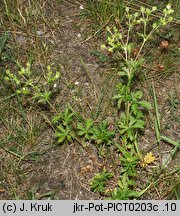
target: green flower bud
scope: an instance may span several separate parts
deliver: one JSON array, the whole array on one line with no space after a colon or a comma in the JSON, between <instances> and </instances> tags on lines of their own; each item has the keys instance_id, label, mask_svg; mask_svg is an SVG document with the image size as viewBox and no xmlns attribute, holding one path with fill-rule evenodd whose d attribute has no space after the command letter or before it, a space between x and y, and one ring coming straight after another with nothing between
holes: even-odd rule
<instances>
[{"instance_id":1,"label":"green flower bud","mask_svg":"<svg viewBox=\"0 0 180 216\"><path fill-rule=\"evenodd\" d=\"M167 9L164 9L163 11L164 15L167 15L168 13Z\"/></svg>"},{"instance_id":2,"label":"green flower bud","mask_svg":"<svg viewBox=\"0 0 180 216\"><path fill-rule=\"evenodd\" d=\"M106 45L105 44L101 44L101 48L102 50L106 49Z\"/></svg>"},{"instance_id":3,"label":"green flower bud","mask_svg":"<svg viewBox=\"0 0 180 216\"><path fill-rule=\"evenodd\" d=\"M149 16L151 14L151 10L150 9L146 9L146 12Z\"/></svg>"},{"instance_id":4,"label":"green flower bud","mask_svg":"<svg viewBox=\"0 0 180 216\"><path fill-rule=\"evenodd\" d=\"M114 25L113 29L114 33L118 33L118 30Z\"/></svg>"},{"instance_id":5,"label":"green flower bud","mask_svg":"<svg viewBox=\"0 0 180 216\"><path fill-rule=\"evenodd\" d=\"M17 90L16 91L17 94L21 94L21 90L19 89Z\"/></svg>"},{"instance_id":6,"label":"green flower bud","mask_svg":"<svg viewBox=\"0 0 180 216\"><path fill-rule=\"evenodd\" d=\"M20 85L20 81L17 79L13 80L15 81L16 85Z\"/></svg>"},{"instance_id":7,"label":"green flower bud","mask_svg":"<svg viewBox=\"0 0 180 216\"><path fill-rule=\"evenodd\" d=\"M58 79L60 76L60 72L57 71L55 75L55 79Z\"/></svg>"},{"instance_id":8,"label":"green flower bud","mask_svg":"<svg viewBox=\"0 0 180 216\"><path fill-rule=\"evenodd\" d=\"M157 27L157 23L153 23L152 27L155 29Z\"/></svg>"},{"instance_id":9,"label":"green flower bud","mask_svg":"<svg viewBox=\"0 0 180 216\"><path fill-rule=\"evenodd\" d=\"M119 32L117 36L121 41L122 37L122 34L120 33Z\"/></svg>"},{"instance_id":10,"label":"green flower bud","mask_svg":"<svg viewBox=\"0 0 180 216\"><path fill-rule=\"evenodd\" d=\"M26 65L29 69L30 67L31 66L29 62L28 61Z\"/></svg>"},{"instance_id":11,"label":"green flower bud","mask_svg":"<svg viewBox=\"0 0 180 216\"><path fill-rule=\"evenodd\" d=\"M107 25L106 29L109 33L110 31L110 27L108 26Z\"/></svg>"},{"instance_id":12,"label":"green flower bud","mask_svg":"<svg viewBox=\"0 0 180 216\"><path fill-rule=\"evenodd\" d=\"M154 5L152 8L152 11L156 11L157 9L156 5L155 7Z\"/></svg>"},{"instance_id":13,"label":"green flower bud","mask_svg":"<svg viewBox=\"0 0 180 216\"><path fill-rule=\"evenodd\" d=\"M27 88L23 87L22 92L24 94L29 94L29 90Z\"/></svg>"},{"instance_id":14,"label":"green flower bud","mask_svg":"<svg viewBox=\"0 0 180 216\"><path fill-rule=\"evenodd\" d=\"M171 14L175 12L173 11L175 10L171 9L169 10L169 14Z\"/></svg>"},{"instance_id":15,"label":"green flower bud","mask_svg":"<svg viewBox=\"0 0 180 216\"><path fill-rule=\"evenodd\" d=\"M145 8L143 7L141 7L140 10L143 14L145 12Z\"/></svg>"},{"instance_id":16,"label":"green flower bud","mask_svg":"<svg viewBox=\"0 0 180 216\"><path fill-rule=\"evenodd\" d=\"M167 4L166 7L168 10L171 9L171 4Z\"/></svg>"},{"instance_id":17,"label":"green flower bud","mask_svg":"<svg viewBox=\"0 0 180 216\"><path fill-rule=\"evenodd\" d=\"M112 49L111 47L107 50L112 53L113 51L113 47Z\"/></svg>"},{"instance_id":18,"label":"green flower bud","mask_svg":"<svg viewBox=\"0 0 180 216\"><path fill-rule=\"evenodd\" d=\"M140 22L141 22L139 18L136 22L137 22L138 25Z\"/></svg>"},{"instance_id":19,"label":"green flower bud","mask_svg":"<svg viewBox=\"0 0 180 216\"><path fill-rule=\"evenodd\" d=\"M129 12L129 7L126 7L125 10L128 14Z\"/></svg>"},{"instance_id":20,"label":"green flower bud","mask_svg":"<svg viewBox=\"0 0 180 216\"><path fill-rule=\"evenodd\" d=\"M5 76L4 79L5 81L9 81L10 80L9 77Z\"/></svg>"},{"instance_id":21,"label":"green flower bud","mask_svg":"<svg viewBox=\"0 0 180 216\"><path fill-rule=\"evenodd\" d=\"M25 68L21 68L21 72L20 70L21 75L26 73L26 72Z\"/></svg>"},{"instance_id":22,"label":"green flower bud","mask_svg":"<svg viewBox=\"0 0 180 216\"><path fill-rule=\"evenodd\" d=\"M139 15L139 13L137 12L135 12L134 16L136 19Z\"/></svg>"},{"instance_id":23,"label":"green flower bud","mask_svg":"<svg viewBox=\"0 0 180 216\"><path fill-rule=\"evenodd\" d=\"M47 67L48 72L49 71L51 70L51 66L49 64Z\"/></svg>"},{"instance_id":24,"label":"green flower bud","mask_svg":"<svg viewBox=\"0 0 180 216\"><path fill-rule=\"evenodd\" d=\"M169 22L172 22L173 21L173 17L171 15L168 19Z\"/></svg>"},{"instance_id":25,"label":"green flower bud","mask_svg":"<svg viewBox=\"0 0 180 216\"><path fill-rule=\"evenodd\" d=\"M107 40L109 43L111 41L111 37L108 37Z\"/></svg>"},{"instance_id":26,"label":"green flower bud","mask_svg":"<svg viewBox=\"0 0 180 216\"><path fill-rule=\"evenodd\" d=\"M9 75L11 74L10 70L6 70L5 72L8 76Z\"/></svg>"}]
</instances>

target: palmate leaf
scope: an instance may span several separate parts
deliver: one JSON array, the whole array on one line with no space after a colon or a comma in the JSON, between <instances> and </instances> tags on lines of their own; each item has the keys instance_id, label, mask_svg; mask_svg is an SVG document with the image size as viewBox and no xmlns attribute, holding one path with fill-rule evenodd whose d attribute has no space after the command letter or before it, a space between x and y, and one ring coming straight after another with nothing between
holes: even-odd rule
<instances>
[{"instance_id":1,"label":"palmate leaf","mask_svg":"<svg viewBox=\"0 0 180 216\"><path fill-rule=\"evenodd\" d=\"M123 154L123 157L120 158L120 160L122 163L124 167L122 171L120 172L123 173L124 173L124 172L130 176L136 176L136 171L135 169L139 162L139 157L135 155L130 150L129 152L122 148L120 149ZM122 180L126 177L123 175L124 178Z\"/></svg>"},{"instance_id":2,"label":"palmate leaf","mask_svg":"<svg viewBox=\"0 0 180 216\"><path fill-rule=\"evenodd\" d=\"M93 123L92 119L86 119L84 123L85 124L79 123L77 125L77 129L79 129L78 133L76 133L80 136L84 136L85 139L90 139L91 135L92 137L93 132L93 128L94 122Z\"/></svg>"},{"instance_id":3,"label":"palmate leaf","mask_svg":"<svg viewBox=\"0 0 180 216\"><path fill-rule=\"evenodd\" d=\"M58 122L61 118L62 114L61 116L61 113L57 115L52 118L52 123L57 124L55 123L59 123Z\"/></svg>"},{"instance_id":4,"label":"palmate leaf","mask_svg":"<svg viewBox=\"0 0 180 216\"><path fill-rule=\"evenodd\" d=\"M120 129L119 133L120 131L120 134L124 134L128 129L128 127L124 128L126 129Z\"/></svg>"},{"instance_id":5,"label":"palmate leaf","mask_svg":"<svg viewBox=\"0 0 180 216\"><path fill-rule=\"evenodd\" d=\"M56 133L55 136L58 137L58 143L62 143L66 138L65 134Z\"/></svg>"},{"instance_id":6,"label":"palmate leaf","mask_svg":"<svg viewBox=\"0 0 180 216\"><path fill-rule=\"evenodd\" d=\"M143 95L142 91L139 90L137 91L133 93L132 92L132 97L136 98L137 99L141 99Z\"/></svg>"},{"instance_id":7,"label":"palmate leaf","mask_svg":"<svg viewBox=\"0 0 180 216\"><path fill-rule=\"evenodd\" d=\"M72 120L73 118L72 117L74 116L74 112L73 114L69 108L66 108L62 116L62 120L64 125L68 125Z\"/></svg>"},{"instance_id":8,"label":"palmate leaf","mask_svg":"<svg viewBox=\"0 0 180 216\"><path fill-rule=\"evenodd\" d=\"M129 128L133 126L131 125L134 125L136 123L136 119L131 115L129 117Z\"/></svg>"},{"instance_id":9,"label":"palmate leaf","mask_svg":"<svg viewBox=\"0 0 180 216\"><path fill-rule=\"evenodd\" d=\"M95 124L94 123L92 119L86 119L85 122L85 126L86 130L89 130L91 128L93 128L91 127Z\"/></svg>"},{"instance_id":10,"label":"palmate leaf","mask_svg":"<svg viewBox=\"0 0 180 216\"><path fill-rule=\"evenodd\" d=\"M94 127L93 130L93 138L97 143L98 144L104 143L109 145L110 143L111 145L112 139L114 137L115 133L115 131L111 131L107 128L109 127L108 122L109 121L106 120L102 121L98 127Z\"/></svg>"},{"instance_id":11,"label":"palmate leaf","mask_svg":"<svg viewBox=\"0 0 180 216\"><path fill-rule=\"evenodd\" d=\"M54 124L59 123L57 122L63 123L64 127L65 126L69 125L73 119L74 113L70 111L72 110L68 109L70 108L66 108L65 111L53 117L52 121Z\"/></svg>"},{"instance_id":12,"label":"palmate leaf","mask_svg":"<svg viewBox=\"0 0 180 216\"><path fill-rule=\"evenodd\" d=\"M51 91L47 91L43 92L37 91L37 93L36 91L33 97L33 98L38 100L38 103L44 103L48 102L49 98L50 99L52 92Z\"/></svg>"},{"instance_id":13,"label":"palmate leaf","mask_svg":"<svg viewBox=\"0 0 180 216\"><path fill-rule=\"evenodd\" d=\"M112 193L112 197L109 199L116 200L127 200L133 198L137 198L141 196L142 194L142 192L137 192L131 189L130 186L131 186L135 183L131 181L128 176L127 173L124 173L122 177L118 181L118 186L120 187L115 188L113 192Z\"/></svg>"},{"instance_id":14,"label":"palmate leaf","mask_svg":"<svg viewBox=\"0 0 180 216\"><path fill-rule=\"evenodd\" d=\"M69 127L67 126L65 127L61 125L60 125L56 128L58 128L58 131L55 132L55 136L58 140L58 143L62 143L66 141L72 142L71 141L73 140L73 136Z\"/></svg>"},{"instance_id":15,"label":"palmate leaf","mask_svg":"<svg viewBox=\"0 0 180 216\"><path fill-rule=\"evenodd\" d=\"M146 189L139 192L137 191L132 190L129 188L122 190L124 189L119 188L115 188L112 194L112 197L109 199L114 200L128 200L134 198L139 198L147 191L147 187Z\"/></svg>"},{"instance_id":16,"label":"palmate leaf","mask_svg":"<svg viewBox=\"0 0 180 216\"><path fill-rule=\"evenodd\" d=\"M103 63L107 61L108 60L108 56L105 55L101 52L97 51L93 51L92 54L100 58L98 59Z\"/></svg>"},{"instance_id":17,"label":"palmate leaf","mask_svg":"<svg viewBox=\"0 0 180 216\"><path fill-rule=\"evenodd\" d=\"M104 168L103 171L95 175L95 177L91 180L90 185L91 189L95 192L97 191L103 193L105 190L106 182L113 177L113 173L107 172Z\"/></svg>"}]
</instances>

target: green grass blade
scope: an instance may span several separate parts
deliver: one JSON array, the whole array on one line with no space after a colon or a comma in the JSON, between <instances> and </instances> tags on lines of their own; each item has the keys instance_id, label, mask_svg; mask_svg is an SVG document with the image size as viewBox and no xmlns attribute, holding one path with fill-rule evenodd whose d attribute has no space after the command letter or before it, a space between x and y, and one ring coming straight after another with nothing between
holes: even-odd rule
<instances>
[{"instance_id":1,"label":"green grass blade","mask_svg":"<svg viewBox=\"0 0 180 216\"><path fill-rule=\"evenodd\" d=\"M156 118L155 121L155 127L156 135L158 143L160 142L161 138L161 133L160 135L161 128L160 121L160 117L158 109L157 99L155 91L154 85L152 82L152 88L153 100L153 104Z\"/></svg>"},{"instance_id":2,"label":"green grass blade","mask_svg":"<svg viewBox=\"0 0 180 216\"><path fill-rule=\"evenodd\" d=\"M167 137L163 135L162 134L161 139L173 145L178 148L180 148L180 142L179 141L175 141L170 138Z\"/></svg>"},{"instance_id":3,"label":"green grass blade","mask_svg":"<svg viewBox=\"0 0 180 216\"><path fill-rule=\"evenodd\" d=\"M6 33L0 37L0 55L1 55L4 48L6 44L8 39L8 35Z\"/></svg>"}]
</instances>

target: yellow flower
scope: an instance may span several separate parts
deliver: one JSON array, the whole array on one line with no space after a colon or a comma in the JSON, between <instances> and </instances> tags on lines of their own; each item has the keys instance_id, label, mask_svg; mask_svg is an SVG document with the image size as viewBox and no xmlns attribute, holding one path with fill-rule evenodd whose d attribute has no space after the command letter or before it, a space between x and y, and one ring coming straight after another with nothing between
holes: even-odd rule
<instances>
[{"instance_id":1,"label":"yellow flower","mask_svg":"<svg viewBox=\"0 0 180 216\"><path fill-rule=\"evenodd\" d=\"M152 152L148 152L150 153L147 153L143 159L143 160L141 164L144 168L145 167L154 162L155 160L155 156L153 156Z\"/></svg>"}]
</instances>

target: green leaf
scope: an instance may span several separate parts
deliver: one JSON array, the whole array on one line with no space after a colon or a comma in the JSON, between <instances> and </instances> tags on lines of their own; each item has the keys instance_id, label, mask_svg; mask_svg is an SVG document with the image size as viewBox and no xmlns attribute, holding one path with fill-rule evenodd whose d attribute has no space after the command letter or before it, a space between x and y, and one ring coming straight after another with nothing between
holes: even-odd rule
<instances>
[{"instance_id":1,"label":"green leaf","mask_svg":"<svg viewBox=\"0 0 180 216\"><path fill-rule=\"evenodd\" d=\"M144 108L148 109L152 109L151 103L147 101L141 101L137 103L139 104Z\"/></svg>"},{"instance_id":2,"label":"green leaf","mask_svg":"<svg viewBox=\"0 0 180 216\"><path fill-rule=\"evenodd\" d=\"M135 124L132 125L132 128L135 128L144 129L145 122L142 120L137 120Z\"/></svg>"},{"instance_id":3,"label":"green leaf","mask_svg":"<svg viewBox=\"0 0 180 216\"><path fill-rule=\"evenodd\" d=\"M158 125L157 119L155 119L155 127L156 137L159 144L161 140L161 135Z\"/></svg>"},{"instance_id":4,"label":"green leaf","mask_svg":"<svg viewBox=\"0 0 180 216\"><path fill-rule=\"evenodd\" d=\"M70 129L68 126L65 127L61 125L60 125L56 128L59 129L55 132L55 136L58 140L58 143L61 143L67 141L71 142L73 137Z\"/></svg>"},{"instance_id":5,"label":"green leaf","mask_svg":"<svg viewBox=\"0 0 180 216\"><path fill-rule=\"evenodd\" d=\"M62 143L66 138L67 137L63 134L58 134L57 132L56 136L58 137L58 143Z\"/></svg>"},{"instance_id":6,"label":"green leaf","mask_svg":"<svg viewBox=\"0 0 180 216\"><path fill-rule=\"evenodd\" d=\"M93 119L86 119L84 123L85 124L79 123L77 125L77 129L79 130L77 134L80 136L84 136L85 139L90 139L90 137L91 137L93 133L93 129L92 128L94 124L95 123L91 120Z\"/></svg>"},{"instance_id":7,"label":"green leaf","mask_svg":"<svg viewBox=\"0 0 180 216\"><path fill-rule=\"evenodd\" d=\"M101 52L97 51L95 51L91 53L93 54L98 57L99 57L99 60L103 63L107 62L108 58L108 57ZM102 46L102 47L106 48L103 46Z\"/></svg>"},{"instance_id":8,"label":"green leaf","mask_svg":"<svg viewBox=\"0 0 180 216\"><path fill-rule=\"evenodd\" d=\"M55 123L59 123L58 122L61 118L61 114L59 114L55 116L52 118L52 123L57 124Z\"/></svg>"},{"instance_id":9,"label":"green leaf","mask_svg":"<svg viewBox=\"0 0 180 216\"><path fill-rule=\"evenodd\" d=\"M97 191L102 193L105 192L106 182L113 177L113 173L108 172L104 169L103 171L95 175L95 177L91 180L90 185L91 189L95 192Z\"/></svg>"},{"instance_id":10,"label":"green leaf","mask_svg":"<svg viewBox=\"0 0 180 216\"><path fill-rule=\"evenodd\" d=\"M131 109L136 116L139 110L137 109L139 109L137 104L132 104L131 107Z\"/></svg>"},{"instance_id":11,"label":"green leaf","mask_svg":"<svg viewBox=\"0 0 180 216\"><path fill-rule=\"evenodd\" d=\"M180 148L180 141L179 140L175 141L170 138L163 135L161 135L161 139L175 146L176 147Z\"/></svg>"},{"instance_id":12,"label":"green leaf","mask_svg":"<svg viewBox=\"0 0 180 216\"><path fill-rule=\"evenodd\" d=\"M86 120L85 121L86 129L89 130L94 124L93 120L92 119L88 119Z\"/></svg>"},{"instance_id":13,"label":"green leaf","mask_svg":"<svg viewBox=\"0 0 180 216\"><path fill-rule=\"evenodd\" d=\"M127 76L127 73L123 71L121 71L117 73L117 75L122 76Z\"/></svg>"},{"instance_id":14,"label":"green leaf","mask_svg":"<svg viewBox=\"0 0 180 216\"><path fill-rule=\"evenodd\" d=\"M94 127L93 130L93 139L98 143L96 144L100 144L103 143L108 145L111 144L113 138L115 134L115 131L110 131L108 128L109 124L108 126L108 122L109 121L105 120L103 121L102 121L98 127Z\"/></svg>"},{"instance_id":15,"label":"green leaf","mask_svg":"<svg viewBox=\"0 0 180 216\"><path fill-rule=\"evenodd\" d=\"M137 99L141 99L143 95L142 91L138 90L140 91L136 91L134 94L135 98Z\"/></svg>"},{"instance_id":16,"label":"green leaf","mask_svg":"<svg viewBox=\"0 0 180 216\"><path fill-rule=\"evenodd\" d=\"M128 196L130 198L138 198L142 195L138 192L136 191L131 190L133 191L129 191Z\"/></svg>"},{"instance_id":17,"label":"green leaf","mask_svg":"<svg viewBox=\"0 0 180 216\"><path fill-rule=\"evenodd\" d=\"M65 111L53 117L52 122L56 124L57 122L58 124L58 122L63 124L65 126L69 125L72 121L73 119L74 113L68 108L66 108Z\"/></svg>"},{"instance_id":18,"label":"green leaf","mask_svg":"<svg viewBox=\"0 0 180 216\"><path fill-rule=\"evenodd\" d=\"M129 73L129 68L127 67L122 67L122 70L127 73Z\"/></svg>"}]
</instances>

